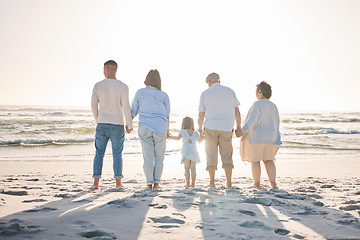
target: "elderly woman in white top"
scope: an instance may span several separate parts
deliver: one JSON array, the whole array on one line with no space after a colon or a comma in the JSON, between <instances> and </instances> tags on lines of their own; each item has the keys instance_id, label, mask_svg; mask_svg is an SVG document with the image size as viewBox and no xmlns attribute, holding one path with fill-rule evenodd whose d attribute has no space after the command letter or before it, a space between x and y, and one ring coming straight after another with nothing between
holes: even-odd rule
<instances>
[{"instance_id":1,"label":"elderly woman in white top","mask_svg":"<svg viewBox=\"0 0 360 240\"><path fill-rule=\"evenodd\" d=\"M240 145L240 153L242 160L251 162L252 166L252 173L255 186L260 187L260 181L261 171L260 160L264 162L269 179L272 188L277 188L276 175L275 156L281 144L279 126L280 120L278 110L275 104L269 100L272 94L271 86L266 82L264 81L257 85L256 86L256 96L258 100L251 107L245 120L245 123L241 130L243 134Z\"/></svg>"}]
</instances>

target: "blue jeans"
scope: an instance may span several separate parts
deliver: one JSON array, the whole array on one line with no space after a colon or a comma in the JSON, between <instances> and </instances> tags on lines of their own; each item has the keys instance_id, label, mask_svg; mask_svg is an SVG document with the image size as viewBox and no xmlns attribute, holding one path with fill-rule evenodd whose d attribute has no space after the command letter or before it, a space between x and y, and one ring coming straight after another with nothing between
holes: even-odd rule
<instances>
[{"instance_id":1,"label":"blue jeans","mask_svg":"<svg viewBox=\"0 0 360 240\"><path fill-rule=\"evenodd\" d=\"M138 134L141 142L143 155L144 163L143 167L146 178L147 184L151 185L155 183L159 183L160 181L163 169L163 162L165 154L166 147L166 143L167 133L160 134L145 127L139 124Z\"/></svg>"},{"instance_id":2,"label":"blue jeans","mask_svg":"<svg viewBox=\"0 0 360 240\"><path fill-rule=\"evenodd\" d=\"M122 172L123 168L122 154L124 142L125 135L124 126L122 125L118 125L103 123L98 123L96 129L95 146L96 150L96 154L94 159L93 170L93 178L101 178L103 164L103 160L108 142L110 138L112 144L113 162L114 177L115 179L119 178L123 178Z\"/></svg>"}]
</instances>

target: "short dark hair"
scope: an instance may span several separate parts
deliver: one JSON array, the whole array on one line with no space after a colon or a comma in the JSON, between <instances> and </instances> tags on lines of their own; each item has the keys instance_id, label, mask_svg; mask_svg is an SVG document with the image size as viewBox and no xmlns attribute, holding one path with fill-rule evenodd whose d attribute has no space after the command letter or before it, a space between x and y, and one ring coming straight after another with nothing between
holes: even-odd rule
<instances>
[{"instance_id":1,"label":"short dark hair","mask_svg":"<svg viewBox=\"0 0 360 240\"><path fill-rule=\"evenodd\" d=\"M156 69L152 70L150 70L145 79L144 84L147 86L151 86L157 88L159 90L161 90L161 78L158 70Z\"/></svg>"},{"instance_id":2,"label":"short dark hair","mask_svg":"<svg viewBox=\"0 0 360 240\"><path fill-rule=\"evenodd\" d=\"M194 130L194 123L193 119L187 116L187 117L184 118L182 122L182 129L190 129Z\"/></svg>"},{"instance_id":3,"label":"short dark hair","mask_svg":"<svg viewBox=\"0 0 360 240\"><path fill-rule=\"evenodd\" d=\"M109 66L117 68L119 66L117 64L114 60L110 60L106 62L105 61L104 66Z\"/></svg>"},{"instance_id":4,"label":"short dark hair","mask_svg":"<svg viewBox=\"0 0 360 240\"><path fill-rule=\"evenodd\" d=\"M269 100L272 95L272 91L271 87L266 81L262 81L262 82L256 85L257 91L262 93L264 97L268 98Z\"/></svg>"}]
</instances>

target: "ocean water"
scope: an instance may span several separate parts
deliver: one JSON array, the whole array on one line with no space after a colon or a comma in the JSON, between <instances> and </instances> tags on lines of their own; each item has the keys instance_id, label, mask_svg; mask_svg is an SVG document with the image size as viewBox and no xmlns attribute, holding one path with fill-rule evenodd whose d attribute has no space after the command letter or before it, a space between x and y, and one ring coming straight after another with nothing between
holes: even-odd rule
<instances>
[{"instance_id":1,"label":"ocean water","mask_svg":"<svg viewBox=\"0 0 360 240\"><path fill-rule=\"evenodd\" d=\"M36 161L69 160L88 160L93 158L94 152L95 123L90 108L72 107L50 107L0 106L0 160L5 161L31 160ZM343 158L360 156L360 112L338 112L308 113L301 112L297 113L280 113L281 122L280 129L283 144L279 151L279 157L290 159L302 159L332 157ZM126 134L126 139L124 151L124 155L141 155L141 148L137 131L137 118L134 122L135 131L130 134ZM182 118L186 116L193 117L196 123L197 112L172 111L170 118L170 129L173 134L177 134L180 129ZM181 147L181 141L168 140L167 149L167 154L179 154ZM234 155L238 156L239 148L239 139L234 137ZM108 147L107 155L111 155L111 148ZM201 144L199 148L200 153L203 148ZM246 116L242 116L243 121Z\"/></svg>"}]
</instances>

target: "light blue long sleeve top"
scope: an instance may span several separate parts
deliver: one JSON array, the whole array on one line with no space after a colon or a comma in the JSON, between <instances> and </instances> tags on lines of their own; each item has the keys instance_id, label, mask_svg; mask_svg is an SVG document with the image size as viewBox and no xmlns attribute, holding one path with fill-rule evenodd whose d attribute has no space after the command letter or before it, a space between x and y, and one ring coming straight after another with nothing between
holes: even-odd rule
<instances>
[{"instance_id":1,"label":"light blue long sleeve top","mask_svg":"<svg viewBox=\"0 0 360 240\"><path fill-rule=\"evenodd\" d=\"M280 121L278 110L274 103L267 99L260 99L253 104L249 111L245 120L245 123L241 129L244 134L243 138L247 133L249 136L249 144L264 144L281 145L280 133L279 129Z\"/></svg>"},{"instance_id":2,"label":"light blue long sleeve top","mask_svg":"<svg viewBox=\"0 0 360 240\"><path fill-rule=\"evenodd\" d=\"M147 87L138 90L136 93L132 102L131 113L132 116L135 117L139 114L139 124L144 126L151 130L161 134L166 133L168 129L168 122L167 117L169 117L170 111L170 103L168 95L164 92L148 85Z\"/></svg>"}]
</instances>

